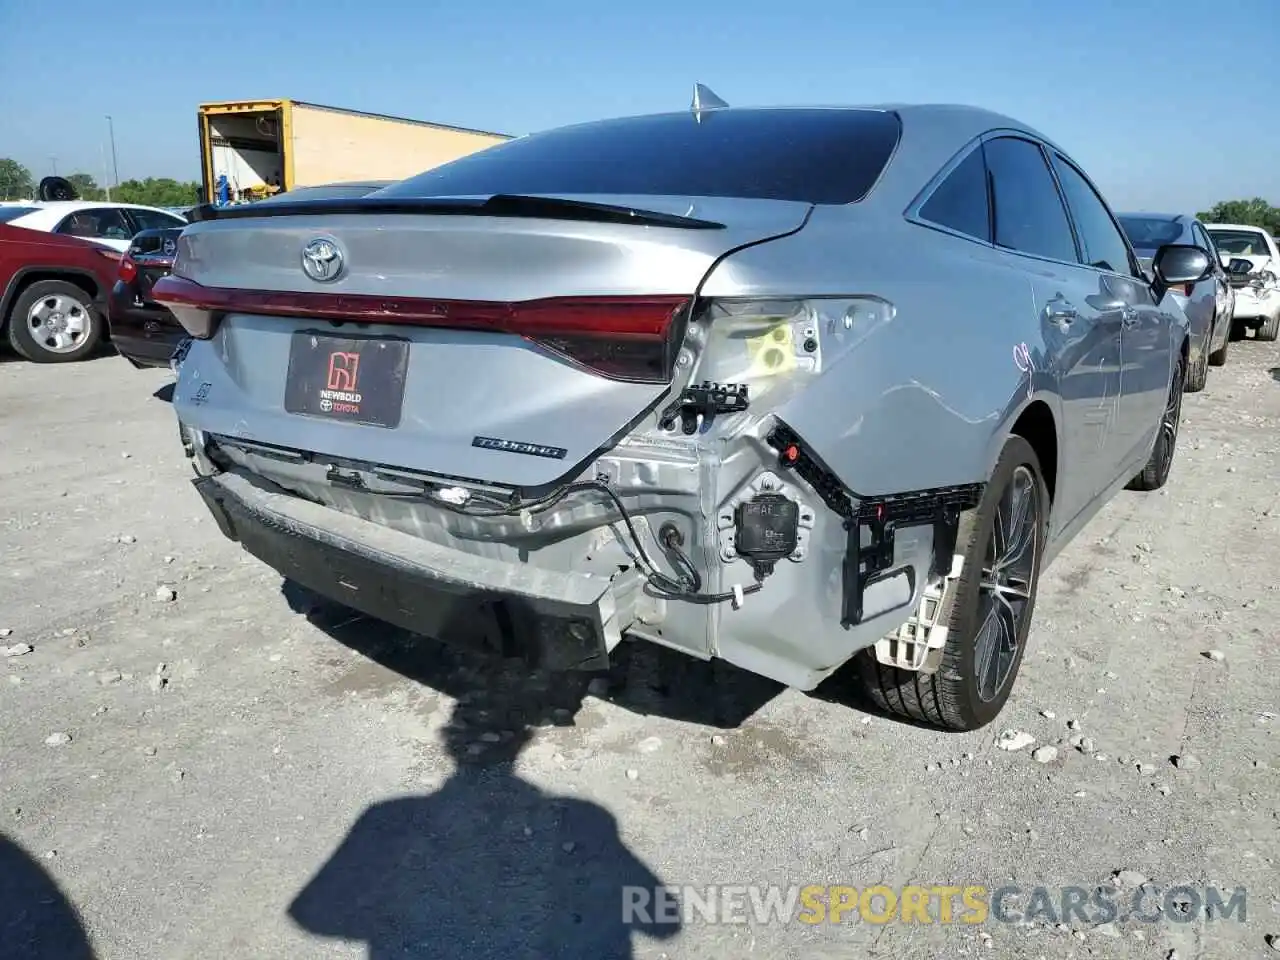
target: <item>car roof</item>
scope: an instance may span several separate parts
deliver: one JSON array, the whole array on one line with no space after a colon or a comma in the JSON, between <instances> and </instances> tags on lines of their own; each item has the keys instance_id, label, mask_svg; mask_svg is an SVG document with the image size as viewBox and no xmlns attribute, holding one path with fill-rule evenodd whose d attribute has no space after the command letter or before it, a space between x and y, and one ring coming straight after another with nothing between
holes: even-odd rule
<instances>
[{"instance_id":1,"label":"car roof","mask_svg":"<svg viewBox=\"0 0 1280 960\"><path fill-rule=\"evenodd\" d=\"M185 222L186 217L146 205L84 201L37 201L30 204L31 209L8 222L21 226L28 226L38 229L50 230L65 216L81 211L101 209L122 209L145 210L164 213L168 216L177 216Z\"/></svg>"},{"instance_id":2,"label":"car roof","mask_svg":"<svg viewBox=\"0 0 1280 960\"><path fill-rule=\"evenodd\" d=\"M1226 223L1205 223L1206 229L1212 229L1216 228L1256 232L1264 235L1268 235L1267 229L1253 225Z\"/></svg>"},{"instance_id":3,"label":"car roof","mask_svg":"<svg viewBox=\"0 0 1280 960\"><path fill-rule=\"evenodd\" d=\"M164 212L164 208L147 205L109 201L70 200L72 201L31 201L29 205L33 207L66 213L73 212L82 209L115 208L138 209L152 210Z\"/></svg>"}]
</instances>

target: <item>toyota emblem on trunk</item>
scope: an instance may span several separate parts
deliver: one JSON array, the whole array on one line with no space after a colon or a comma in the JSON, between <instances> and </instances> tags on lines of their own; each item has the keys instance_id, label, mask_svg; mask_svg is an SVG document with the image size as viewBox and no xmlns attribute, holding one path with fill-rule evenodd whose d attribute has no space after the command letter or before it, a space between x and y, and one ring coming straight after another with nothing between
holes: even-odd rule
<instances>
[{"instance_id":1,"label":"toyota emblem on trunk","mask_svg":"<svg viewBox=\"0 0 1280 960\"><path fill-rule=\"evenodd\" d=\"M302 266L305 273L312 279L319 282L327 282L337 279L343 267L343 256L336 243L326 238L315 238L306 244L302 252Z\"/></svg>"}]
</instances>

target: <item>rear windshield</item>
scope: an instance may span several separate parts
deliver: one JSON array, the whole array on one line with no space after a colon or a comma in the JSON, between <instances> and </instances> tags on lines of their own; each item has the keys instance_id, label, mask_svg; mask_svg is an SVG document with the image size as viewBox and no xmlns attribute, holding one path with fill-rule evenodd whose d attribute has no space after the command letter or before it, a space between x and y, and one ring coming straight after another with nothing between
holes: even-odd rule
<instances>
[{"instance_id":1,"label":"rear windshield","mask_svg":"<svg viewBox=\"0 0 1280 960\"><path fill-rule=\"evenodd\" d=\"M895 113L867 110L813 109L735 109L704 113L700 121L690 112L617 119L570 126L519 138L464 157L384 189L379 197L486 196L494 194L670 195L789 200L823 204L841 204L862 200L878 179L898 142L901 124Z\"/></svg>"},{"instance_id":2,"label":"rear windshield","mask_svg":"<svg viewBox=\"0 0 1280 960\"><path fill-rule=\"evenodd\" d=\"M39 209L35 207L19 206L0 206L0 223L6 223L12 220Z\"/></svg>"},{"instance_id":3,"label":"rear windshield","mask_svg":"<svg viewBox=\"0 0 1280 960\"><path fill-rule=\"evenodd\" d=\"M1176 243L1182 235L1184 229L1178 222L1163 218L1120 216L1118 218L1131 243L1135 248L1146 249L1154 249L1166 244Z\"/></svg>"},{"instance_id":4,"label":"rear windshield","mask_svg":"<svg viewBox=\"0 0 1280 960\"><path fill-rule=\"evenodd\" d=\"M1248 256L1270 256L1270 250L1267 243L1265 234L1261 231L1209 229L1208 231L1218 248L1218 253Z\"/></svg>"}]
</instances>

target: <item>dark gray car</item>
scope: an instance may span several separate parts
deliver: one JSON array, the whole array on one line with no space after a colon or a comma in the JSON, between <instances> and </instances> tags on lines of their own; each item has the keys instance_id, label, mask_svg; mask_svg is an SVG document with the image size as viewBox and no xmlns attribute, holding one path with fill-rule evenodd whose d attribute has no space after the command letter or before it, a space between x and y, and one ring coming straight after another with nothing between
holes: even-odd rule
<instances>
[{"instance_id":1,"label":"dark gray car","mask_svg":"<svg viewBox=\"0 0 1280 960\"><path fill-rule=\"evenodd\" d=\"M1014 119L966 107L708 108L705 97L690 111L586 123L513 139L360 198L218 208L183 232L173 273L156 288L195 339L179 366L173 405L205 499L225 535L304 587L423 634L524 652L545 666L599 669L625 636L725 661L808 691L855 655L872 696L890 710L952 728L981 727L1000 713L1024 654L1040 572L1121 487L1150 490L1164 485L1173 460L1191 336L1173 285L1200 282L1214 269L1203 249L1173 245L1158 250L1148 279L1102 196L1063 149Z\"/></svg>"},{"instance_id":2,"label":"dark gray car","mask_svg":"<svg viewBox=\"0 0 1280 960\"><path fill-rule=\"evenodd\" d=\"M1229 347L1235 294L1228 275L1217 252L1217 248L1205 227L1193 214L1119 213L1118 218L1145 269L1149 270L1153 257L1164 244L1186 244L1200 247L1210 255L1213 269L1210 275L1196 283L1173 287L1170 292L1181 304L1188 318L1192 335L1190 363L1186 381L1186 391L1191 392L1202 390L1206 384L1209 366L1221 366L1226 363Z\"/></svg>"}]
</instances>

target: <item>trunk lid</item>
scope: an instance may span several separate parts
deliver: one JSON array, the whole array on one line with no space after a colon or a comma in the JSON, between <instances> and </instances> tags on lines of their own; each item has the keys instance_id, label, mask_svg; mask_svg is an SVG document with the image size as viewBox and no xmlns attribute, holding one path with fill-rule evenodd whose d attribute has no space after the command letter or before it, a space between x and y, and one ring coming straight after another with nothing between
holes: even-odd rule
<instances>
[{"instance_id":1,"label":"trunk lid","mask_svg":"<svg viewBox=\"0 0 1280 960\"><path fill-rule=\"evenodd\" d=\"M196 341L181 367L174 402L181 420L197 429L279 447L503 486L533 489L555 482L613 443L668 392L670 378L633 359L649 347L654 318L678 315L712 266L729 251L799 230L811 209L808 203L766 200L592 196L584 209L565 208L516 202L480 209L471 197L456 210L415 213L412 202L344 201L325 210L300 202L239 222L241 216L196 223L182 233L172 292L158 291L189 331L209 314L191 300L216 301L221 320L211 341ZM303 249L318 239L330 266L341 259L332 279L317 281L303 271ZM669 327L668 342L680 333L679 322Z\"/></svg>"}]
</instances>

